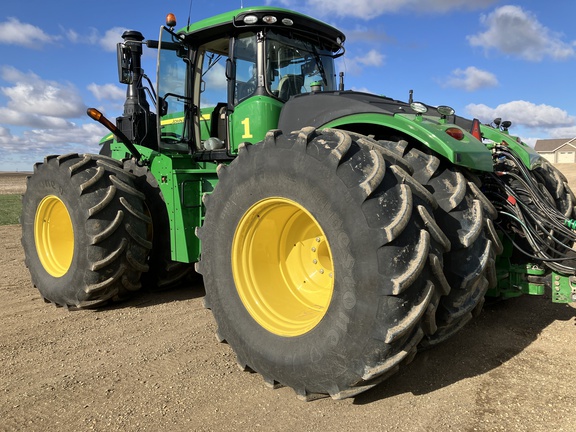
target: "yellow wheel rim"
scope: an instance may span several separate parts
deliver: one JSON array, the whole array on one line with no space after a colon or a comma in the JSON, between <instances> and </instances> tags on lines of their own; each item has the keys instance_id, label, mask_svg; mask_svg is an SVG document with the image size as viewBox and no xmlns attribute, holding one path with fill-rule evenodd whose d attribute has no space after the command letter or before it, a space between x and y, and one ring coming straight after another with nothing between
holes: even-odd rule
<instances>
[{"instance_id":1,"label":"yellow wheel rim","mask_svg":"<svg viewBox=\"0 0 576 432\"><path fill-rule=\"evenodd\" d=\"M34 234L37 253L41 263L46 271L51 275L55 277L60 277L67 273L70 267L72 261L74 248L74 235L72 222L68 211L64 203L56 196L51 195L45 197L38 206L35 217L34 228Z\"/></svg>"},{"instance_id":2,"label":"yellow wheel rim","mask_svg":"<svg viewBox=\"0 0 576 432\"><path fill-rule=\"evenodd\" d=\"M334 285L334 268L330 247L323 231L313 216L296 202L282 198L269 198L256 203L245 213L237 227L232 244L232 269L237 291L244 305L254 320L267 330L277 335L291 337L302 335L314 328L322 319L326 313L332 297Z\"/></svg>"}]
</instances>

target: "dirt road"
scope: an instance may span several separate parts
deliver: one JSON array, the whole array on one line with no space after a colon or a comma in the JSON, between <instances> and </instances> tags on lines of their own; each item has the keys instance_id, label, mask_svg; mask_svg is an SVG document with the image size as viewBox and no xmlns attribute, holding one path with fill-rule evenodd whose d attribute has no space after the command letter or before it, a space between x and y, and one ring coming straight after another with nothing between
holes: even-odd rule
<instances>
[{"instance_id":1,"label":"dirt road","mask_svg":"<svg viewBox=\"0 0 576 432\"><path fill-rule=\"evenodd\" d=\"M441 346L418 355L412 364L391 379L356 398L338 402L327 399L306 403L297 400L291 388L267 389L259 375L239 371L230 347L216 342L213 316L202 307L203 286L187 287L164 294L144 294L127 303L99 311L70 311L45 304L30 282L23 260L19 225L0 227L0 431L232 431L236 430L291 431L564 431L576 431L576 385L572 374L576 357L576 307L552 304L548 298L526 296L489 307L458 335ZM22 176L18 187L0 187L4 193L19 193L23 186Z\"/></svg>"}]
</instances>

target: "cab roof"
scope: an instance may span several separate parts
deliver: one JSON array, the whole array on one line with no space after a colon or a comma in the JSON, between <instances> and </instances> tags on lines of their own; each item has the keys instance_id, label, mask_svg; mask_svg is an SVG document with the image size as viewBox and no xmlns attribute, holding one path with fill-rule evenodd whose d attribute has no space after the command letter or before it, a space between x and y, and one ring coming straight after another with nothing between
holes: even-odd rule
<instances>
[{"instance_id":1,"label":"cab roof","mask_svg":"<svg viewBox=\"0 0 576 432\"><path fill-rule=\"evenodd\" d=\"M200 44L204 41L226 35L235 34L242 31L265 28L288 30L332 42L334 52L341 48L346 36L337 29L323 22L297 12L285 9L265 6L259 6L234 10L195 22L181 29L178 33L183 34L189 43ZM274 17L275 20L264 21L264 17ZM252 18L245 22L247 16Z\"/></svg>"}]
</instances>

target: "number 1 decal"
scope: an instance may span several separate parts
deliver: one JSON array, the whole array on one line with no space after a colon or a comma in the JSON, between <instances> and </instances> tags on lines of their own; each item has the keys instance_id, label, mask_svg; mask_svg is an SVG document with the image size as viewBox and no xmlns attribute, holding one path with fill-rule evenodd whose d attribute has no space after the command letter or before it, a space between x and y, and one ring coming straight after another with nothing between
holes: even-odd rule
<instances>
[{"instance_id":1,"label":"number 1 decal","mask_svg":"<svg viewBox=\"0 0 576 432\"><path fill-rule=\"evenodd\" d=\"M246 139L254 138L250 131L250 120L249 118L245 118L241 123L244 127L244 133L241 138Z\"/></svg>"}]
</instances>

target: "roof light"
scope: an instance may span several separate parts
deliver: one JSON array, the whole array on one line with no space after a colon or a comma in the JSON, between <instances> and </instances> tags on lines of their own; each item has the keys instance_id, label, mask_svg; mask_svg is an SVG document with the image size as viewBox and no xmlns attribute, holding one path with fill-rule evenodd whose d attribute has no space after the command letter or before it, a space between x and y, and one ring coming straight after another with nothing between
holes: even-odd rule
<instances>
[{"instance_id":1,"label":"roof light","mask_svg":"<svg viewBox=\"0 0 576 432\"><path fill-rule=\"evenodd\" d=\"M445 132L453 138L460 141L464 138L464 132L460 129L456 127L452 127L445 130Z\"/></svg>"},{"instance_id":2,"label":"roof light","mask_svg":"<svg viewBox=\"0 0 576 432\"><path fill-rule=\"evenodd\" d=\"M419 102L413 102L409 105L412 109L413 110L419 114L427 113L428 109L423 103Z\"/></svg>"},{"instance_id":3,"label":"roof light","mask_svg":"<svg viewBox=\"0 0 576 432\"><path fill-rule=\"evenodd\" d=\"M455 111L454 109L448 106L440 105L442 106L438 106L437 109L438 113L442 115L443 116L449 116L454 115Z\"/></svg>"},{"instance_id":4,"label":"roof light","mask_svg":"<svg viewBox=\"0 0 576 432\"><path fill-rule=\"evenodd\" d=\"M244 23L249 25L257 23L258 19L258 17L254 15L248 15L243 19Z\"/></svg>"},{"instance_id":5,"label":"roof light","mask_svg":"<svg viewBox=\"0 0 576 432\"><path fill-rule=\"evenodd\" d=\"M277 18L274 16L266 15L268 16L264 16L262 20L267 24L273 24L277 22Z\"/></svg>"},{"instance_id":6,"label":"roof light","mask_svg":"<svg viewBox=\"0 0 576 432\"><path fill-rule=\"evenodd\" d=\"M177 22L176 19L175 15L172 13L168 13L166 17L166 26L171 28L175 27Z\"/></svg>"},{"instance_id":7,"label":"roof light","mask_svg":"<svg viewBox=\"0 0 576 432\"><path fill-rule=\"evenodd\" d=\"M287 18L283 18L282 21L283 24L287 26L292 26L294 23L292 19Z\"/></svg>"}]
</instances>

